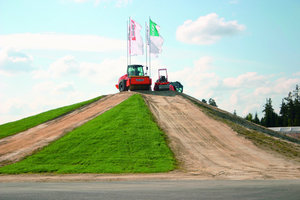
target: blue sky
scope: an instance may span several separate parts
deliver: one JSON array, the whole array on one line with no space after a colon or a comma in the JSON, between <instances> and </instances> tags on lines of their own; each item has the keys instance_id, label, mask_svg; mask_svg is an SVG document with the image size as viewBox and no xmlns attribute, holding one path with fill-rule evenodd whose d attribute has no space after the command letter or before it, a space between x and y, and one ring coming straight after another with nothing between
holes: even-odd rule
<instances>
[{"instance_id":1,"label":"blue sky","mask_svg":"<svg viewBox=\"0 0 300 200\"><path fill-rule=\"evenodd\" d=\"M152 74L155 81L158 68L167 67L169 71L169 79L182 82L186 93L200 99L214 97L219 107L230 112L236 110L239 115L244 116L248 113L257 111L260 115L265 99L271 97L277 112L282 98L295 88L295 84L300 84L300 25L300 1L266 0L214 0L210 1L194 0L153 1L139 0L46 0L41 1L19 0L10 1L0 0L0 124L47 110L101 95L118 92L114 86L119 78L126 70L126 23L129 16L144 27L149 17L161 27L160 32L164 39L163 52L158 58L152 58ZM145 64L145 56L132 57L133 62ZM141 34L144 38L144 29Z\"/></svg>"}]
</instances>

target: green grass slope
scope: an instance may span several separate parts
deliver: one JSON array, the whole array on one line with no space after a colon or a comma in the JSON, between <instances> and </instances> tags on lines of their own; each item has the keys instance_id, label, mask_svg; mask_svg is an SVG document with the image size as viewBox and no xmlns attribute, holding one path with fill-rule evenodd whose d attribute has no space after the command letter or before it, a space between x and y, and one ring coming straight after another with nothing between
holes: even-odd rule
<instances>
[{"instance_id":1,"label":"green grass slope","mask_svg":"<svg viewBox=\"0 0 300 200\"><path fill-rule=\"evenodd\" d=\"M100 96L86 101L63 107L51 110L32 116L16 121L0 125L0 139L5 137L10 136L15 134L26 130L43 123L49 121L66 114L74 110L89 104L98 100L104 96Z\"/></svg>"},{"instance_id":2,"label":"green grass slope","mask_svg":"<svg viewBox=\"0 0 300 200\"><path fill-rule=\"evenodd\" d=\"M202 102L192 97L185 94L180 94L184 97L188 99L193 103L198 106L201 110L214 119L221 121L225 123L235 131L242 136L250 140L257 146L265 150L270 151L274 151L284 156L294 160L300 162L300 141L294 138L289 137L285 135L275 132L264 127L259 125L257 125L242 118L234 115L230 113L209 105Z\"/></svg>"},{"instance_id":3,"label":"green grass slope","mask_svg":"<svg viewBox=\"0 0 300 200\"><path fill-rule=\"evenodd\" d=\"M17 163L5 166L0 169L0 173L18 174L19 173L115 173L139 173L162 172L173 170L175 167L175 160L173 155L166 143L165 136L154 121L153 117L141 96L136 94L110 110L72 131L35 154Z\"/></svg>"}]
</instances>

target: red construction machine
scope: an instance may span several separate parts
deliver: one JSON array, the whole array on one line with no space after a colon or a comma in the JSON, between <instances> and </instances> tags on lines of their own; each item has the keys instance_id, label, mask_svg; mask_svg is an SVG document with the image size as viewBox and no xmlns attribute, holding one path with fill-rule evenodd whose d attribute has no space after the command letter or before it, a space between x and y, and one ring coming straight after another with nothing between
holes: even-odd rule
<instances>
[{"instance_id":1,"label":"red construction machine","mask_svg":"<svg viewBox=\"0 0 300 200\"><path fill-rule=\"evenodd\" d=\"M165 68L161 68L163 69L158 69L158 79L155 83L154 87L154 91L164 91L168 90L180 92L183 92L183 87L181 83L177 81L175 82L169 82L168 80L168 76L167 69Z\"/></svg>"},{"instance_id":2,"label":"red construction machine","mask_svg":"<svg viewBox=\"0 0 300 200\"><path fill-rule=\"evenodd\" d=\"M127 70L127 74L126 74L119 78L118 82L119 83L115 85L117 89L119 89L120 92L125 91L132 90L130 91L137 90L150 90L151 88L152 81L150 77L145 75L144 73L143 66L141 65L128 65Z\"/></svg>"}]
</instances>

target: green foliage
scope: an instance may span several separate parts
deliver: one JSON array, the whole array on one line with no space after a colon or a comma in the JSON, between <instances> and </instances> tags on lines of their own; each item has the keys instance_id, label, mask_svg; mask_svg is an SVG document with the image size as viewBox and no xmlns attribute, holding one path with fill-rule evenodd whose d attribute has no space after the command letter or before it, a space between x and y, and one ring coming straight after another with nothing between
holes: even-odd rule
<instances>
[{"instance_id":1,"label":"green foliage","mask_svg":"<svg viewBox=\"0 0 300 200\"><path fill-rule=\"evenodd\" d=\"M283 99L282 102L280 110L280 118L282 126L300 126L300 90L298 85L296 85L296 87L294 91L293 92L289 92L288 96Z\"/></svg>"},{"instance_id":2,"label":"green foliage","mask_svg":"<svg viewBox=\"0 0 300 200\"><path fill-rule=\"evenodd\" d=\"M213 106L218 107L214 99L212 98L210 98L209 101L209 105Z\"/></svg>"},{"instance_id":3,"label":"green foliage","mask_svg":"<svg viewBox=\"0 0 300 200\"><path fill-rule=\"evenodd\" d=\"M260 121L258 117L257 113L255 113L255 118L254 116L253 122L257 124L260 124Z\"/></svg>"},{"instance_id":4,"label":"green foliage","mask_svg":"<svg viewBox=\"0 0 300 200\"><path fill-rule=\"evenodd\" d=\"M272 101L271 97L266 99L266 104L264 105L264 109L263 111L264 115L261 119L261 121L258 120L257 113L254 119L250 120L249 116L250 112L245 119L246 119L253 122L257 124L260 124L267 127L282 126L300 126L300 90L298 85L296 85L296 87L294 91L293 92L289 92L287 97L283 98L281 103L279 115L275 113L272 105Z\"/></svg>"},{"instance_id":5,"label":"green foliage","mask_svg":"<svg viewBox=\"0 0 300 200\"><path fill-rule=\"evenodd\" d=\"M51 110L32 116L16 121L0 125L0 139L26 130L38 125L56 118L66 114L74 110L79 108L96 101L103 97L104 96L99 96L101 97L93 98L93 99L82 102L67 106Z\"/></svg>"},{"instance_id":6,"label":"green foliage","mask_svg":"<svg viewBox=\"0 0 300 200\"><path fill-rule=\"evenodd\" d=\"M247 113L249 114L244 118L247 120L254 123L259 124L260 124L260 121L258 117L257 113L255 113L255 117L253 119L253 115L251 113Z\"/></svg>"},{"instance_id":7,"label":"green foliage","mask_svg":"<svg viewBox=\"0 0 300 200\"><path fill-rule=\"evenodd\" d=\"M267 98L269 99L266 99L266 104L264 106L264 111L263 109L264 116L261 121L262 121L262 125L266 126L267 127L274 127L279 125L279 121L278 123L279 118L277 114L275 113L272 105L272 101L271 98Z\"/></svg>"},{"instance_id":8,"label":"green foliage","mask_svg":"<svg viewBox=\"0 0 300 200\"><path fill-rule=\"evenodd\" d=\"M250 113L244 118L247 120L252 122L253 121L253 117L251 113Z\"/></svg>"},{"instance_id":9,"label":"green foliage","mask_svg":"<svg viewBox=\"0 0 300 200\"><path fill-rule=\"evenodd\" d=\"M37 153L17 163L5 166L0 169L0 173L7 173L11 174L22 173L138 173L165 172L175 169L175 160L173 154L167 145L165 136L154 121L151 113L140 95L133 95L128 99L115 107L83 125L70 132L60 139L52 143Z\"/></svg>"}]
</instances>

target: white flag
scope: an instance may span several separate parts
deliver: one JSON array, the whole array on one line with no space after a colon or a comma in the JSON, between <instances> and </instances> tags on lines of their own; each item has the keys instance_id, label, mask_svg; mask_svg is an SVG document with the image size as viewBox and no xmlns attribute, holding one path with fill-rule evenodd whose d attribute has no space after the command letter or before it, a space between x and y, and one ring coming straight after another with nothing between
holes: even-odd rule
<instances>
[{"instance_id":1,"label":"white flag","mask_svg":"<svg viewBox=\"0 0 300 200\"><path fill-rule=\"evenodd\" d=\"M131 19L130 18L129 29L129 55L135 56L136 55L143 55L144 53L144 47L143 40L141 36L140 32L142 28L140 24L139 24L135 21Z\"/></svg>"},{"instance_id":2,"label":"white flag","mask_svg":"<svg viewBox=\"0 0 300 200\"><path fill-rule=\"evenodd\" d=\"M160 27L150 19L149 25L150 27L149 33L150 37L150 53L155 54L160 54L162 51L162 46L164 41L159 32Z\"/></svg>"}]
</instances>

